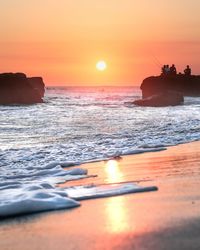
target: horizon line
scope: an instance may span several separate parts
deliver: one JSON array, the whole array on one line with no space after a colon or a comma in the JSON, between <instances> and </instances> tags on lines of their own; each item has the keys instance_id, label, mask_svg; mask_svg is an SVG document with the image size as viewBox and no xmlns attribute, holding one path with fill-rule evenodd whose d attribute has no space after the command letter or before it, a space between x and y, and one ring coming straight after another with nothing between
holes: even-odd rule
<instances>
[{"instance_id":1,"label":"horizon line","mask_svg":"<svg viewBox=\"0 0 200 250\"><path fill-rule=\"evenodd\" d=\"M63 84L59 85L53 85L45 84L46 87L96 87L94 88L101 87L99 88L104 87L104 88L109 87L140 87L141 84L137 85L120 85L122 86L118 85L95 85L97 86L93 85L78 85L72 86L74 85L67 85L65 84L61 85Z\"/></svg>"}]
</instances>

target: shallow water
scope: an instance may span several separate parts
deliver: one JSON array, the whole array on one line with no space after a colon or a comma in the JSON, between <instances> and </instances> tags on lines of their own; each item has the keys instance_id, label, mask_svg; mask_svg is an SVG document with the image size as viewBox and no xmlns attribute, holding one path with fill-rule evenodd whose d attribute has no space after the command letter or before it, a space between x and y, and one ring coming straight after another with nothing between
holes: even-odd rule
<instances>
[{"instance_id":1,"label":"shallow water","mask_svg":"<svg viewBox=\"0 0 200 250\"><path fill-rule=\"evenodd\" d=\"M75 173L71 174L65 172L62 167L76 165L88 161L103 159L118 155L130 154L161 150L168 146L200 139L200 98L196 98L186 97L184 105L175 107L154 108L146 107L137 107L128 103L142 96L138 88L49 88L46 92L45 103L41 104L26 106L0 106L0 165L1 169L0 178L1 183L0 188L8 191L12 193L20 189L24 190L24 185L43 185L46 183L53 185L52 189L43 188L47 192L52 194L56 191L54 187L55 183L63 182L71 179L87 177L87 173L80 168Z\"/></svg>"}]
</instances>

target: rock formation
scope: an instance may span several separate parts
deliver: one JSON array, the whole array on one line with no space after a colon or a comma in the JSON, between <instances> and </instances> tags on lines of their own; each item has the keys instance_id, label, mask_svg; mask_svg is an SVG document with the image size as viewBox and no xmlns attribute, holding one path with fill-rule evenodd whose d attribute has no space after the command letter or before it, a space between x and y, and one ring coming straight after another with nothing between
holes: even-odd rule
<instances>
[{"instance_id":1,"label":"rock formation","mask_svg":"<svg viewBox=\"0 0 200 250\"><path fill-rule=\"evenodd\" d=\"M150 97L150 96L159 94L164 93L167 91L174 91L179 92L183 94L183 96L200 96L200 76L193 75L189 76L188 76L181 74L177 74L179 75L171 76L152 76L145 79L143 81L141 85L142 94L143 98L145 98Z\"/></svg>"},{"instance_id":2,"label":"rock formation","mask_svg":"<svg viewBox=\"0 0 200 250\"><path fill-rule=\"evenodd\" d=\"M45 85L43 81L42 77L29 77L28 80L31 85L35 90L39 92L42 98L44 97L45 89Z\"/></svg>"},{"instance_id":3,"label":"rock formation","mask_svg":"<svg viewBox=\"0 0 200 250\"><path fill-rule=\"evenodd\" d=\"M157 107L172 106L179 105L183 103L184 102L184 98L182 94L178 92L172 91L166 91L165 93L149 96L149 97L137 100L132 103L139 106L146 106Z\"/></svg>"},{"instance_id":4,"label":"rock formation","mask_svg":"<svg viewBox=\"0 0 200 250\"><path fill-rule=\"evenodd\" d=\"M25 74L21 73L2 73L4 74L0 74L0 104L28 104L41 103L43 102L44 90L44 84L42 78L39 77L27 78Z\"/></svg>"}]
</instances>

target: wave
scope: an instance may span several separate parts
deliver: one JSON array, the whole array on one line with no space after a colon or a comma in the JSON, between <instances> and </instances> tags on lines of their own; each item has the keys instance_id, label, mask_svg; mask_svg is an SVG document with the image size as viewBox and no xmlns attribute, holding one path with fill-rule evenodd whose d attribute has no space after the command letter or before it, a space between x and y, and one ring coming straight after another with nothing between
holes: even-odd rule
<instances>
[{"instance_id":1,"label":"wave","mask_svg":"<svg viewBox=\"0 0 200 250\"><path fill-rule=\"evenodd\" d=\"M78 202L66 201L66 190L58 189L56 184L78 179L91 177L86 170L79 167L82 163L106 160L124 155L135 154L165 150L167 146L193 141L200 139L200 102L198 98L186 98L185 105L175 107L155 108L134 107L125 104L140 95L139 90L132 88L104 91L87 90L55 89L47 90L46 103L30 106L0 106L0 129L0 191L2 195L0 199L0 216L6 216L6 211L10 211L7 216L21 213L34 212L80 205ZM56 201L60 206L56 207ZM35 206L35 208L31 208L31 204ZM18 208L23 206L27 209ZM71 168L66 170L62 168Z\"/></svg>"}]
</instances>

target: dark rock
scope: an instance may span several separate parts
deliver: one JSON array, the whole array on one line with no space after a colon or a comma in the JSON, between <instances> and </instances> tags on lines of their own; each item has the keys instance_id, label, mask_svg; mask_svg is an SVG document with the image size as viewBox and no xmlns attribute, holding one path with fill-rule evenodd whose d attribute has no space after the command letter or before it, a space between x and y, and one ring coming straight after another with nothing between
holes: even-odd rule
<instances>
[{"instance_id":1,"label":"dark rock","mask_svg":"<svg viewBox=\"0 0 200 250\"><path fill-rule=\"evenodd\" d=\"M162 93L145 98L134 101L133 104L140 106L146 106L157 107L172 106L179 105L183 103L184 102L184 98L182 94L178 92L172 91L167 91L164 93Z\"/></svg>"},{"instance_id":2,"label":"dark rock","mask_svg":"<svg viewBox=\"0 0 200 250\"><path fill-rule=\"evenodd\" d=\"M32 78L28 79L25 74L21 73L2 73L4 74L0 74L0 104L27 104L42 103L43 101L42 97L44 96L44 84L42 80L42 78Z\"/></svg>"},{"instance_id":3,"label":"dark rock","mask_svg":"<svg viewBox=\"0 0 200 250\"><path fill-rule=\"evenodd\" d=\"M32 87L39 92L42 98L44 97L45 89L45 85L43 81L42 77L29 77L28 80Z\"/></svg>"},{"instance_id":4,"label":"dark rock","mask_svg":"<svg viewBox=\"0 0 200 250\"><path fill-rule=\"evenodd\" d=\"M143 98L162 93L170 90L183 93L183 96L200 96L200 76L190 75L192 76L188 76L181 74L177 74L179 75L171 76L154 76L144 79L141 85L142 94Z\"/></svg>"}]
</instances>

